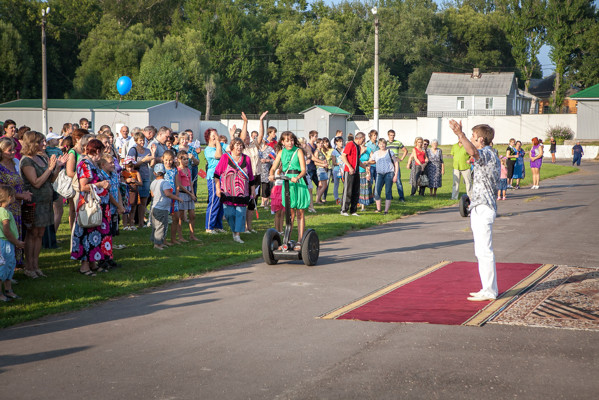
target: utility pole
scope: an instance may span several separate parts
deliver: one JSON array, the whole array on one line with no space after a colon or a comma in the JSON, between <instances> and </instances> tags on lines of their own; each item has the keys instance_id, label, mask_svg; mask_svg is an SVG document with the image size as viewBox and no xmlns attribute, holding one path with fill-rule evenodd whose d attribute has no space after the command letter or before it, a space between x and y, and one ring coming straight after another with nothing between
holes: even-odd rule
<instances>
[{"instance_id":1,"label":"utility pole","mask_svg":"<svg viewBox=\"0 0 599 400\"><path fill-rule=\"evenodd\" d=\"M374 48L374 95L373 104L374 122L376 131L379 132L379 61L379 46L378 42L379 34L379 22L377 12L378 12L377 7L373 7L371 11L374 16L374 25L375 29Z\"/></svg>"},{"instance_id":2,"label":"utility pole","mask_svg":"<svg viewBox=\"0 0 599 400\"><path fill-rule=\"evenodd\" d=\"M47 80L46 57L46 34L45 30L46 24L46 18L50 11L50 7L46 7L48 8L42 9L42 132L45 137L48 132L47 107Z\"/></svg>"}]
</instances>

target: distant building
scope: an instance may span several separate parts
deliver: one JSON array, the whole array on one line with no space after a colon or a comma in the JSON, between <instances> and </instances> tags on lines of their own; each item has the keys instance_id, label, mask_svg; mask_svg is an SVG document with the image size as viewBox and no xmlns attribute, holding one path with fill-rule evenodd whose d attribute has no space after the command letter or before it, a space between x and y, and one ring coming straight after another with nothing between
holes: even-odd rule
<instances>
[{"instance_id":1,"label":"distant building","mask_svg":"<svg viewBox=\"0 0 599 400\"><path fill-rule=\"evenodd\" d=\"M580 91L570 96L570 101L577 101L577 110L578 112L577 119L576 139L593 140L599 140L599 84L596 85Z\"/></svg>"},{"instance_id":2,"label":"distant building","mask_svg":"<svg viewBox=\"0 0 599 400\"><path fill-rule=\"evenodd\" d=\"M95 132L103 125L109 125L114 132L118 132L121 126L126 125L131 129L135 127L143 128L149 125L153 125L157 127L166 126L177 132L187 129L192 129L197 139L200 135L200 126L201 112L182 103L176 101L156 100L121 100L67 99L48 99L48 126L60 127L67 122L76 123L82 118L87 118L90 122L90 130ZM11 119L15 120L18 126L26 125L37 131L41 131L42 125L41 99L22 99L0 104L0 120ZM57 133L61 130L57 128Z\"/></svg>"},{"instance_id":3,"label":"distant building","mask_svg":"<svg viewBox=\"0 0 599 400\"><path fill-rule=\"evenodd\" d=\"M550 101L554 90L555 74L554 74L542 79L531 79L530 81L529 92L539 98L539 105L538 109L540 114L546 114L550 113ZM560 108L560 112L568 114L577 114L576 100L567 98L577 92L579 89L570 88L566 92L566 96Z\"/></svg>"},{"instance_id":4,"label":"distant building","mask_svg":"<svg viewBox=\"0 0 599 400\"><path fill-rule=\"evenodd\" d=\"M330 139L334 137L337 130L342 130L346 138L347 133L346 130L346 120L350 117L350 113L336 106L323 106L317 105L309 108L299 113L304 115L304 132L307 138L309 131L314 130L319 131L319 137L326 137Z\"/></svg>"},{"instance_id":5,"label":"distant building","mask_svg":"<svg viewBox=\"0 0 599 400\"><path fill-rule=\"evenodd\" d=\"M481 73L478 68L474 68L472 73L449 73L437 72L433 73L426 90L427 98L427 117L462 117L470 115L517 115L530 113L532 103L534 98L525 92L518 89L517 80L514 72L499 72Z\"/></svg>"}]
</instances>

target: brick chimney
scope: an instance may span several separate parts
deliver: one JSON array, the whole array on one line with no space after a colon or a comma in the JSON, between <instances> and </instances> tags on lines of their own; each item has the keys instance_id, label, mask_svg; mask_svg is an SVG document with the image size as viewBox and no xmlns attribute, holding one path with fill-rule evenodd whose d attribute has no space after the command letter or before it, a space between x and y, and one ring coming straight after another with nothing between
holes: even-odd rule
<instances>
[{"instance_id":1,"label":"brick chimney","mask_svg":"<svg viewBox=\"0 0 599 400\"><path fill-rule=\"evenodd\" d=\"M480 70L479 68L473 68L472 80L473 79L479 79L481 77Z\"/></svg>"}]
</instances>

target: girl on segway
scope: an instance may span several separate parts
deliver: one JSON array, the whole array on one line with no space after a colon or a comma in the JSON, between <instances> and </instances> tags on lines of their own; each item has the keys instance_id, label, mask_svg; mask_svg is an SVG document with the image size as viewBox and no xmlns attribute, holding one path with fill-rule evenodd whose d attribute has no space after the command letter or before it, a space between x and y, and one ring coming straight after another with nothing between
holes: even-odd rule
<instances>
[{"instance_id":1,"label":"girl on segway","mask_svg":"<svg viewBox=\"0 0 599 400\"><path fill-rule=\"evenodd\" d=\"M270 170L269 177L270 182L275 180L275 173L280 166L282 170L283 174L291 178L289 184L289 191L291 214L291 226L293 226L296 214L298 222L298 240L294 248L295 252L301 250L301 242L305 227L304 210L308 208L310 204L310 194L305 180L303 179L306 174L306 165L303 151L296 136L291 131L284 131L281 136L278 145L281 150L277 153L276 158ZM285 193L285 189L283 185L282 196L282 203L286 207Z\"/></svg>"}]
</instances>

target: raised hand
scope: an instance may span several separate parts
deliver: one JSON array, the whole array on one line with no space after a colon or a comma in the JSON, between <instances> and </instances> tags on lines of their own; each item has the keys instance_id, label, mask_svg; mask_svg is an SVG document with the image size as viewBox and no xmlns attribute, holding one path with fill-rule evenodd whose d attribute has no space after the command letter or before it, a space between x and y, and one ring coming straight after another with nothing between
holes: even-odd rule
<instances>
[{"instance_id":1,"label":"raised hand","mask_svg":"<svg viewBox=\"0 0 599 400\"><path fill-rule=\"evenodd\" d=\"M260 120L263 120L266 116L268 113L268 111L264 111L260 116Z\"/></svg>"},{"instance_id":2,"label":"raised hand","mask_svg":"<svg viewBox=\"0 0 599 400\"><path fill-rule=\"evenodd\" d=\"M235 124L229 129L230 137L233 138L234 136L234 134L237 129L237 126Z\"/></svg>"},{"instance_id":3,"label":"raised hand","mask_svg":"<svg viewBox=\"0 0 599 400\"><path fill-rule=\"evenodd\" d=\"M248 122L248 119L245 113L242 110L241 115L241 117L244 122Z\"/></svg>"},{"instance_id":4,"label":"raised hand","mask_svg":"<svg viewBox=\"0 0 599 400\"><path fill-rule=\"evenodd\" d=\"M449 121L450 127L455 134L458 135L463 132L462 129L462 122L460 121L459 123L453 119Z\"/></svg>"}]
</instances>

